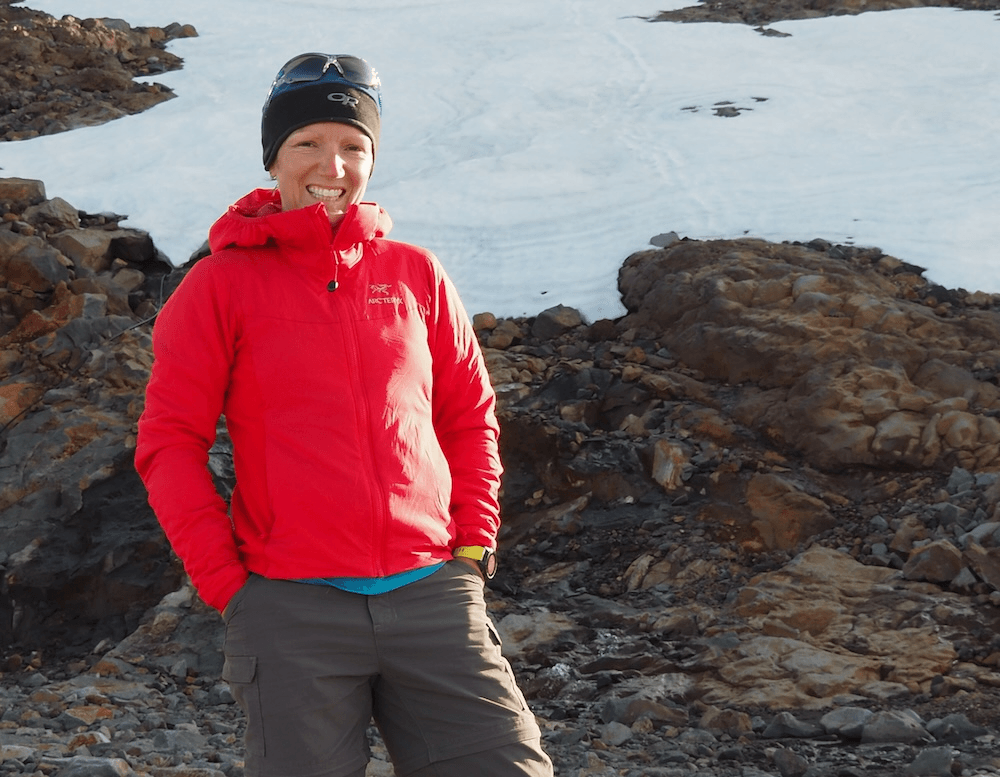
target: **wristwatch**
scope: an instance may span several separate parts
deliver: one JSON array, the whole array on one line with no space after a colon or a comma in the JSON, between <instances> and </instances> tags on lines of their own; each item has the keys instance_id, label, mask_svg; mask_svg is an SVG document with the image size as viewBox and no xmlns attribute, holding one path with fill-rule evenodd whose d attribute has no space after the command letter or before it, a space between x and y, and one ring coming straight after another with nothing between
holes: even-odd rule
<instances>
[{"instance_id":1,"label":"wristwatch","mask_svg":"<svg viewBox=\"0 0 1000 777\"><path fill-rule=\"evenodd\" d=\"M458 558L469 558L476 562L481 572L486 580L491 580L495 576L497 569L497 556L493 550L484 546L460 546L453 549L453 557Z\"/></svg>"}]
</instances>

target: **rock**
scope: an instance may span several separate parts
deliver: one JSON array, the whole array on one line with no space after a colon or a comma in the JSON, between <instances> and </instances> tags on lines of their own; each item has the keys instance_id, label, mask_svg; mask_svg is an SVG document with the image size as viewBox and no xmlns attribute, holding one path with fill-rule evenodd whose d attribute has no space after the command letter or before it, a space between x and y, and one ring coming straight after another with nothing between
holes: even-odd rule
<instances>
[{"instance_id":1,"label":"rock","mask_svg":"<svg viewBox=\"0 0 1000 777\"><path fill-rule=\"evenodd\" d=\"M486 347L497 349L505 349L516 343L520 339L522 335L520 328L515 322L506 319L498 322L495 326L490 329L490 333L485 343Z\"/></svg>"},{"instance_id":2,"label":"rock","mask_svg":"<svg viewBox=\"0 0 1000 777\"><path fill-rule=\"evenodd\" d=\"M12 232L0 229L0 268L8 288L13 285L19 290L18 299L10 301L9 307L15 316L20 315L21 319L36 303L37 296L24 292L54 292L58 283L69 280L69 274L58 251L41 239L33 236L22 236Z\"/></svg>"},{"instance_id":3,"label":"rock","mask_svg":"<svg viewBox=\"0 0 1000 777\"><path fill-rule=\"evenodd\" d=\"M575 625L572 620L558 614L536 612L529 616L511 613L497 623L497 628L505 642L504 653L508 655L519 653L555 640L567 632L571 632Z\"/></svg>"},{"instance_id":4,"label":"rock","mask_svg":"<svg viewBox=\"0 0 1000 777\"><path fill-rule=\"evenodd\" d=\"M55 234L50 238L49 242L71 261L78 271L89 270L95 274L110 269L111 263L110 249L112 237L110 233L104 230L83 230L74 228Z\"/></svg>"},{"instance_id":5,"label":"rock","mask_svg":"<svg viewBox=\"0 0 1000 777\"><path fill-rule=\"evenodd\" d=\"M0 3L0 90L3 112L0 122L0 140L14 141L97 124L144 110L174 96L171 90L161 84L137 82L135 78L180 68L181 59L164 48L169 40L198 34L192 27L176 25L169 28L134 28L121 19L78 19L70 15L57 20L47 14L6 3ZM4 192L0 191L0 203L7 198ZM40 201L44 197L35 192L33 197Z\"/></svg>"},{"instance_id":6,"label":"rock","mask_svg":"<svg viewBox=\"0 0 1000 777\"><path fill-rule=\"evenodd\" d=\"M762 735L767 738L782 739L790 737L801 738L812 738L822 733L822 729L818 726L800 721L794 714L787 712L781 712L770 722Z\"/></svg>"},{"instance_id":7,"label":"rock","mask_svg":"<svg viewBox=\"0 0 1000 777\"><path fill-rule=\"evenodd\" d=\"M472 318L473 326L477 332L485 330L490 331L496 328L498 324L498 319L491 313L485 312L475 314Z\"/></svg>"},{"instance_id":8,"label":"rock","mask_svg":"<svg viewBox=\"0 0 1000 777\"><path fill-rule=\"evenodd\" d=\"M782 777L803 777L806 773L809 767L807 759L792 751L783 748L777 750L774 754L773 759Z\"/></svg>"},{"instance_id":9,"label":"rock","mask_svg":"<svg viewBox=\"0 0 1000 777\"><path fill-rule=\"evenodd\" d=\"M636 695L622 699L610 699L605 702L601 712L601 719L606 722L616 721L630 727L641 719L649 720L659 725L667 724L677 726L687 725L688 715L684 709L668 706L653 700Z\"/></svg>"},{"instance_id":10,"label":"rock","mask_svg":"<svg viewBox=\"0 0 1000 777\"><path fill-rule=\"evenodd\" d=\"M883 276L872 262L882 254L858 249L846 263L843 250L822 252L799 245L774 246L750 239L700 244L685 240L658 251L643 251L628 258L619 275L619 285L628 313L624 326L645 327L658 334L671 352L705 375L736 385L750 380L762 390L748 395L735 409L736 418L764 434L784 437L820 469L854 465L972 467L994 460L998 452L991 411L1000 395L995 387L980 380L962 365L961 352L949 345L931 350L929 339L952 344L976 341L982 326L994 330L998 323L988 314L967 319L939 317L908 296L914 290L897 276ZM768 273L776 264L784 268L780 277ZM919 330L922 343L909 336Z\"/></svg>"},{"instance_id":11,"label":"rock","mask_svg":"<svg viewBox=\"0 0 1000 777\"><path fill-rule=\"evenodd\" d=\"M822 16L852 14L867 12L938 5L934 0L824 0L819 3L776 3L769 0L723 0L710 6L699 4L661 12L651 17L649 21L670 22L718 22L741 23L753 26L768 24L779 20L816 18ZM991 7L991 3L982 3L977 0L964 0L956 3L956 7L982 10ZM782 36L789 34L761 27L758 31L766 35ZM829 246L826 241L814 240L808 245Z\"/></svg>"},{"instance_id":12,"label":"rock","mask_svg":"<svg viewBox=\"0 0 1000 777\"><path fill-rule=\"evenodd\" d=\"M142 287L170 273L169 265L143 262L145 272L130 268L123 259L115 277L108 270L110 263L68 261L56 245L100 245L110 251L106 217L84 216L60 199L35 201L45 187L17 182L1 186L9 208L38 227L36 236L25 236L0 227L0 312L0 353L6 367L0 377L0 421L4 426L0 458L0 524L3 528L0 552L6 571L0 606L0 641L43 639L51 628L60 630L59 645L82 647L77 639L90 640L94 623L106 617L109 606L119 621L104 635L121 639L136 626L144 611L180 582L180 571L165 553L168 549L131 465L130 446L151 362L149 333L134 329L139 317L130 307L129 294L136 294L136 304L149 295ZM119 524L115 517L122 509L130 517ZM106 507L109 496L117 505L109 514ZM83 629L76 637L71 636L75 623Z\"/></svg>"},{"instance_id":13,"label":"rock","mask_svg":"<svg viewBox=\"0 0 1000 777\"><path fill-rule=\"evenodd\" d=\"M13 203L22 203L28 206L39 204L46 199L44 183L39 180L11 177L9 178L0 178L0 202L9 205Z\"/></svg>"},{"instance_id":14,"label":"rock","mask_svg":"<svg viewBox=\"0 0 1000 777\"><path fill-rule=\"evenodd\" d=\"M962 552L947 540L938 540L917 548L912 552L903 569L903 575L909 580L926 580L939 583L946 583L956 578L961 571L963 566Z\"/></svg>"},{"instance_id":15,"label":"rock","mask_svg":"<svg viewBox=\"0 0 1000 777\"><path fill-rule=\"evenodd\" d=\"M667 247L680 240L679 236L676 232L672 231L667 233L661 233L654 236L649 240L649 244L662 248Z\"/></svg>"},{"instance_id":16,"label":"rock","mask_svg":"<svg viewBox=\"0 0 1000 777\"><path fill-rule=\"evenodd\" d=\"M632 738L632 732L629 727L614 721L601 726L601 741L611 747L617 747L623 744Z\"/></svg>"},{"instance_id":17,"label":"rock","mask_svg":"<svg viewBox=\"0 0 1000 777\"><path fill-rule=\"evenodd\" d=\"M46 200L39 204L31 206L24 211L23 216L24 220L33 223L41 222L54 227L68 229L76 229L80 225L78 212L69 203L57 197L50 200Z\"/></svg>"},{"instance_id":18,"label":"rock","mask_svg":"<svg viewBox=\"0 0 1000 777\"><path fill-rule=\"evenodd\" d=\"M759 535L763 546L770 550L787 550L794 549L809 538L832 527L834 519L822 501L800 491L786 479L773 475L756 475L749 480L746 490L746 501L753 519L753 527Z\"/></svg>"},{"instance_id":19,"label":"rock","mask_svg":"<svg viewBox=\"0 0 1000 777\"><path fill-rule=\"evenodd\" d=\"M955 743L983 736L989 733L984 727L971 723L965 715L956 713L948 715L941 719L931 720L926 727L936 740Z\"/></svg>"},{"instance_id":20,"label":"rock","mask_svg":"<svg viewBox=\"0 0 1000 777\"><path fill-rule=\"evenodd\" d=\"M582 315L575 309L561 305L547 309L538 314L532 326L532 336L542 339L553 339L573 328L579 326L583 323Z\"/></svg>"},{"instance_id":21,"label":"rock","mask_svg":"<svg viewBox=\"0 0 1000 777\"><path fill-rule=\"evenodd\" d=\"M963 551L962 556L964 561L974 571L978 578L995 590L1000 591L1000 548L996 547L990 548L984 548L974 542L969 542Z\"/></svg>"},{"instance_id":22,"label":"rock","mask_svg":"<svg viewBox=\"0 0 1000 777\"><path fill-rule=\"evenodd\" d=\"M916 715L903 711L892 711L877 712L865 722L862 733L862 742L867 743L901 742L910 744L931 741L932 738Z\"/></svg>"},{"instance_id":23,"label":"rock","mask_svg":"<svg viewBox=\"0 0 1000 777\"><path fill-rule=\"evenodd\" d=\"M653 445L653 458L651 476L666 492L676 491L682 487L684 479L685 468L689 461L689 455L685 448L675 442L664 439L659 439Z\"/></svg>"},{"instance_id":24,"label":"rock","mask_svg":"<svg viewBox=\"0 0 1000 777\"><path fill-rule=\"evenodd\" d=\"M83 756L63 759L61 763L57 759L54 765L58 767L57 777L135 777L135 773L124 759L118 758L94 758Z\"/></svg>"},{"instance_id":25,"label":"rock","mask_svg":"<svg viewBox=\"0 0 1000 777\"><path fill-rule=\"evenodd\" d=\"M699 727L715 734L727 734L733 738L737 738L752 731L751 720L749 714L733 710L723 710L710 706L703 714L699 722Z\"/></svg>"},{"instance_id":26,"label":"rock","mask_svg":"<svg viewBox=\"0 0 1000 777\"><path fill-rule=\"evenodd\" d=\"M855 739L860 740L863 734L864 726L873 715L871 711L860 707L846 706L827 713L820 719L820 724L825 732L843 737L847 739Z\"/></svg>"},{"instance_id":27,"label":"rock","mask_svg":"<svg viewBox=\"0 0 1000 777\"><path fill-rule=\"evenodd\" d=\"M903 773L907 777L952 777L953 773L952 767L955 761L954 754L951 747L934 747L922 750L910 765L908 765Z\"/></svg>"}]
</instances>

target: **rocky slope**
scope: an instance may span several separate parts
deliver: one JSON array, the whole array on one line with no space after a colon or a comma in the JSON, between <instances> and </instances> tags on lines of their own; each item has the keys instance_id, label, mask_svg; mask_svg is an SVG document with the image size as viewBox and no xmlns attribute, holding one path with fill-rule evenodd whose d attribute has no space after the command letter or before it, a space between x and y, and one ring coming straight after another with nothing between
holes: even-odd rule
<instances>
[{"instance_id":1,"label":"rocky slope","mask_svg":"<svg viewBox=\"0 0 1000 777\"><path fill-rule=\"evenodd\" d=\"M489 590L490 607L561 775L851 776L1000 774L1000 377L1000 297L932 286L917 268L875 249L807 242L691 241L667 232L622 265L618 284L629 314L617 321L583 322L574 310L558 306L525 320L475 316L501 406L505 463L502 571ZM221 624L190 590L151 513L130 461L150 360L150 331L157 310L182 277L141 230L120 228L118 214L83 214L35 181L0 180L0 774L241 777L241 719L219 674ZM13 35L41 68L62 39L115 60L157 66L144 42L160 35L111 20L52 20L0 0L0 59ZM6 67L0 95L37 106L4 131L61 132L100 101L116 105L126 92L69 89L78 118L28 94L77 68L117 69L83 57L42 79ZM224 431L210 461L221 490L233 482ZM391 774L374 730L372 775ZM721 15L726 1L698 6Z\"/></svg>"},{"instance_id":2,"label":"rocky slope","mask_svg":"<svg viewBox=\"0 0 1000 777\"><path fill-rule=\"evenodd\" d=\"M661 235L663 247L633 255L623 263L618 284L629 313L620 320L584 323L575 310L558 306L525 320L475 316L500 401L505 462L503 570L490 589L490 607L562 775L985 774L1000 772L1000 482L1000 387L1000 297L930 286L918 269L875 249L751 240L700 242ZM240 774L239 717L219 676L221 624L190 592L144 500L129 457L150 363L150 331L155 312L186 270L171 268L142 231L120 228L114 214L81 214L35 181L0 179L5 215L0 234L0 542L3 672L0 699L0 769L9 773ZM222 489L232 482L224 433L211 461ZM385 760L375 760L371 774L388 774Z\"/></svg>"},{"instance_id":3,"label":"rocky slope","mask_svg":"<svg viewBox=\"0 0 1000 777\"><path fill-rule=\"evenodd\" d=\"M967 10L987 11L1000 9L999 0L699 0L697 4L676 10L664 11L650 17L650 21L667 22L716 22L739 23L757 26L758 31L768 34L776 34L766 29L765 25L782 20L815 18L838 15L856 15L861 13L921 7L946 7Z\"/></svg>"},{"instance_id":4,"label":"rocky slope","mask_svg":"<svg viewBox=\"0 0 1000 777\"><path fill-rule=\"evenodd\" d=\"M17 0L0 0L0 140L13 141L99 124L147 109L174 96L170 89L160 84L133 80L181 67L181 58L165 50L166 43L175 38L197 35L190 25L175 24L165 28L134 28L122 19L79 19L69 16L57 20L46 14L16 5Z\"/></svg>"}]
</instances>

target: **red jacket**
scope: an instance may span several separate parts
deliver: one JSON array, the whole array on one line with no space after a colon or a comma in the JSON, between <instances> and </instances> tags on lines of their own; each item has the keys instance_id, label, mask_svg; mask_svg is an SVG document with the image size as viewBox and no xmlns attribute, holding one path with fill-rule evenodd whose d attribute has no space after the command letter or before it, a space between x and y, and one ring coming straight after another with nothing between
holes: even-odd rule
<instances>
[{"instance_id":1,"label":"red jacket","mask_svg":"<svg viewBox=\"0 0 1000 777\"><path fill-rule=\"evenodd\" d=\"M135 463L163 529L203 599L221 611L252 571L271 578L381 577L447 560L456 545L494 545L499 519L498 493L501 470L494 395L474 331L451 283L436 258L427 250L383 238L392 226L387 214L371 202L352 207L334 232L321 205L281 213L278 192L257 189L234 205L210 230L211 255L196 264L161 310L154 331L154 365L139 426ZM237 485L228 512L206 466L221 413L232 437Z\"/></svg>"}]
</instances>

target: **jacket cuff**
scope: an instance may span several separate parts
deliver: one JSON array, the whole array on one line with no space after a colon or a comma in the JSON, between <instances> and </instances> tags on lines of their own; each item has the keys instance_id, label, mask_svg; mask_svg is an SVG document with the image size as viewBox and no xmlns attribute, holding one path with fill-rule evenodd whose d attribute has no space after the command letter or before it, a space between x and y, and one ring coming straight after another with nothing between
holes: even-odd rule
<instances>
[{"instance_id":1,"label":"jacket cuff","mask_svg":"<svg viewBox=\"0 0 1000 777\"><path fill-rule=\"evenodd\" d=\"M246 582L250 575L243 567L238 567L238 573L228 577L224 582L211 586L204 586L198 589L199 594L205 603L217 610L220 614L224 611L229 602L236 593Z\"/></svg>"}]
</instances>

